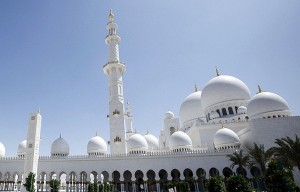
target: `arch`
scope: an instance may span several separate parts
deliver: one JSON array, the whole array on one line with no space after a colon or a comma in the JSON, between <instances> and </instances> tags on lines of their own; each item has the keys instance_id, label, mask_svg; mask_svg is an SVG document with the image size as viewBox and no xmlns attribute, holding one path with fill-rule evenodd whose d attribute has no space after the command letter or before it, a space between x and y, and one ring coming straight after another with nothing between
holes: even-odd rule
<instances>
[{"instance_id":1,"label":"arch","mask_svg":"<svg viewBox=\"0 0 300 192\"><path fill-rule=\"evenodd\" d=\"M232 107L228 107L228 111L230 115L234 114L233 109Z\"/></svg>"},{"instance_id":2,"label":"arch","mask_svg":"<svg viewBox=\"0 0 300 192\"><path fill-rule=\"evenodd\" d=\"M168 180L168 174L166 170L162 169L161 169L158 174L159 176L160 189L164 189L165 188L165 184Z\"/></svg>"},{"instance_id":3,"label":"arch","mask_svg":"<svg viewBox=\"0 0 300 192\"><path fill-rule=\"evenodd\" d=\"M66 184L68 188L69 186L69 192L75 192L76 190L77 176L75 172L73 171L69 173L69 178L66 179Z\"/></svg>"},{"instance_id":4,"label":"arch","mask_svg":"<svg viewBox=\"0 0 300 192\"><path fill-rule=\"evenodd\" d=\"M186 181L189 181L193 179L193 172L191 170L187 168L188 169L185 169L183 173Z\"/></svg>"},{"instance_id":5,"label":"arch","mask_svg":"<svg viewBox=\"0 0 300 192\"><path fill-rule=\"evenodd\" d=\"M119 172L115 170L112 174L112 179L114 191L121 191L121 187L120 178L121 176Z\"/></svg>"},{"instance_id":6,"label":"arch","mask_svg":"<svg viewBox=\"0 0 300 192\"><path fill-rule=\"evenodd\" d=\"M261 176L261 172L259 168L255 166L252 166L250 170L251 175L254 177L259 176Z\"/></svg>"},{"instance_id":7,"label":"arch","mask_svg":"<svg viewBox=\"0 0 300 192\"><path fill-rule=\"evenodd\" d=\"M148 190L152 191L156 191L157 190L156 187L156 181L155 179L156 175L154 171L152 170L148 170L146 174L146 175L148 179L147 183L148 187Z\"/></svg>"},{"instance_id":8,"label":"arch","mask_svg":"<svg viewBox=\"0 0 300 192\"><path fill-rule=\"evenodd\" d=\"M132 185L132 173L128 170L127 170L123 173L124 181L124 190L127 191L131 191L133 190Z\"/></svg>"},{"instance_id":9,"label":"arch","mask_svg":"<svg viewBox=\"0 0 300 192\"><path fill-rule=\"evenodd\" d=\"M93 183L97 183L98 181L98 173L96 171L92 171L90 174L90 182Z\"/></svg>"},{"instance_id":10,"label":"arch","mask_svg":"<svg viewBox=\"0 0 300 192\"><path fill-rule=\"evenodd\" d=\"M219 171L217 169L213 167L213 169L212 167L209 171L209 175L212 176L210 177L219 176Z\"/></svg>"},{"instance_id":11,"label":"arch","mask_svg":"<svg viewBox=\"0 0 300 192\"><path fill-rule=\"evenodd\" d=\"M206 175L206 171L202 168L199 168L196 170L196 174L198 178L197 180L199 189L201 190L199 191L204 191L207 185Z\"/></svg>"},{"instance_id":12,"label":"arch","mask_svg":"<svg viewBox=\"0 0 300 192\"><path fill-rule=\"evenodd\" d=\"M219 115L220 118L221 116L221 114L219 109L216 110L216 111Z\"/></svg>"},{"instance_id":13,"label":"arch","mask_svg":"<svg viewBox=\"0 0 300 192\"><path fill-rule=\"evenodd\" d=\"M135 173L136 183L137 187L137 191L139 192L144 190L144 181L143 179L144 175L142 171L141 170L137 170Z\"/></svg>"},{"instance_id":14,"label":"arch","mask_svg":"<svg viewBox=\"0 0 300 192\"><path fill-rule=\"evenodd\" d=\"M227 116L227 112L225 108L222 108L222 112L223 116Z\"/></svg>"},{"instance_id":15,"label":"arch","mask_svg":"<svg viewBox=\"0 0 300 192\"><path fill-rule=\"evenodd\" d=\"M235 111L237 115L238 112L238 108L239 107L235 106Z\"/></svg>"},{"instance_id":16,"label":"arch","mask_svg":"<svg viewBox=\"0 0 300 192\"><path fill-rule=\"evenodd\" d=\"M180 173L177 169L173 169L171 172L172 180L175 181L180 181Z\"/></svg>"},{"instance_id":17,"label":"arch","mask_svg":"<svg viewBox=\"0 0 300 192\"><path fill-rule=\"evenodd\" d=\"M236 172L238 175L242 175L246 177L247 176L247 172L243 167L242 170L238 167L236 170Z\"/></svg>"},{"instance_id":18,"label":"arch","mask_svg":"<svg viewBox=\"0 0 300 192\"><path fill-rule=\"evenodd\" d=\"M106 182L104 183L109 182L108 178L109 180L109 173L107 171L103 171L101 174L103 177L103 182Z\"/></svg>"},{"instance_id":19,"label":"arch","mask_svg":"<svg viewBox=\"0 0 300 192\"><path fill-rule=\"evenodd\" d=\"M61 172L59 175L59 178L58 178L60 182L61 189L64 189L62 190L66 189L67 179L67 174L65 172Z\"/></svg>"},{"instance_id":20,"label":"arch","mask_svg":"<svg viewBox=\"0 0 300 192\"><path fill-rule=\"evenodd\" d=\"M226 176L226 178L231 176L232 174L233 176L233 172L230 168L226 167L225 167L222 172L224 176L225 178Z\"/></svg>"}]
</instances>

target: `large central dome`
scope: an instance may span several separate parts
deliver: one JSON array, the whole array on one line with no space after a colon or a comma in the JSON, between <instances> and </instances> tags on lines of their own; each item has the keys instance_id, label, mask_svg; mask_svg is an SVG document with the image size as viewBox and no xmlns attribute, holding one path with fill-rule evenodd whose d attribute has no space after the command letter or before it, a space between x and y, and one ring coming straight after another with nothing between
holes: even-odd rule
<instances>
[{"instance_id":1,"label":"large central dome","mask_svg":"<svg viewBox=\"0 0 300 192\"><path fill-rule=\"evenodd\" d=\"M201 98L201 102L202 106L205 110L209 107L222 102L237 100L250 100L251 97L249 89L242 81L234 77L225 75L220 75L210 80L205 86L202 92Z\"/></svg>"}]
</instances>

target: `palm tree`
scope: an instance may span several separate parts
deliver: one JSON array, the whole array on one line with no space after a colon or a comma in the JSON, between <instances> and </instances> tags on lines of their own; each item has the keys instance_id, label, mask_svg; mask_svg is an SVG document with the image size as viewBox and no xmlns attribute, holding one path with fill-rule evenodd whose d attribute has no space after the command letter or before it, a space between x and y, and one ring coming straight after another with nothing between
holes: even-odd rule
<instances>
[{"instance_id":1,"label":"palm tree","mask_svg":"<svg viewBox=\"0 0 300 192\"><path fill-rule=\"evenodd\" d=\"M227 156L232 163L230 166L231 168L235 168L233 167L238 166L237 170L240 170L242 174L243 172L243 168L244 166L249 167L253 164L251 163L250 159L250 156L246 154L246 155L243 154L243 150L240 150L239 153L235 152L233 154L227 155Z\"/></svg>"},{"instance_id":2,"label":"palm tree","mask_svg":"<svg viewBox=\"0 0 300 192\"><path fill-rule=\"evenodd\" d=\"M254 147L252 148L247 147L248 151L248 153L251 159L252 159L252 163L256 162L257 163L260 165L261 170L263 174L264 175L265 175L266 169L266 164L271 158L273 154L273 151L270 149L269 149L265 151L264 146L263 144L257 145L256 143L252 143L254 144Z\"/></svg>"},{"instance_id":3,"label":"palm tree","mask_svg":"<svg viewBox=\"0 0 300 192\"><path fill-rule=\"evenodd\" d=\"M275 140L275 144L277 144L277 146L271 148L271 150L273 150L275 157L287 163L292 167L297 166L297 167L300 172L300 140L298 136L296 134L295 136L295 140L294 140L287 136L288 137L277 139Z\"/></svg>"}]
</instances>

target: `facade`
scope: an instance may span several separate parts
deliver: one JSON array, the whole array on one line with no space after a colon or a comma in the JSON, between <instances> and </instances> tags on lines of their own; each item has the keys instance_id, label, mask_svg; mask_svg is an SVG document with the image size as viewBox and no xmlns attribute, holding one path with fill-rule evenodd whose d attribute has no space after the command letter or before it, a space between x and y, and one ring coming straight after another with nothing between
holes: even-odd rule
<instances>
[{"instance_id":1,"label":"facade","mask_svg":"<svg viewBox=\"0 0 300 192\"><path fill-rule=\"evenodd\" d=\"M287 102L277 94L263 91L259 86L257 94L251 96L250 90L244 82L232 76L222 75L216 69L216 76L206 83L201 92L195 85L195 91L185 98L180 107L180 113L177 119L171 111L166 112L159 138L149 133L142 135L135 133L132 129L132 123L131 108L129 104L124 107L123 82L122 76L127 68L120 60L118 46L121 39L117 33L117 27L112 10L109 15L109 21L107 25L108 34L105 41L109 48L108 63L103 66L104 74L108 75L109 112L110 140L106 141L97 135L90 140L87 145L87 155L77 156L69 156L69 145L61 136L51 144L51 156L39 156L38 161L30 161L31 148L33 141L38 147L39 135L31 132L30 127L35 126L39 131L41 126L41 115L37 112L38 121L29 124L28 139L21 142L18 148L16 157L5 157L5 148L0 142L0 190L19 190L28 170L23 168L29 165L38 165L37 170L32 169L37 175L37 191L49 191L48 181L53 178L61 180L62 190L71 191L87 191L87 182L109 182L113 184L115 191L165 191L165 182L172 180L185 180L190 182L193 191L203 191L203 179L216 175L227 177L235 173L236 169L228 168L231 164L225 156L254 143L264 144L266 148L273 146L275 139L287 136L294 137L296 133L300 136L300 117L292 115ZM245 170L249 178L261 174L258 166L254 165L251 169ZM33 153L38 156L38 151Z\"/></svg>"}]
</instances>

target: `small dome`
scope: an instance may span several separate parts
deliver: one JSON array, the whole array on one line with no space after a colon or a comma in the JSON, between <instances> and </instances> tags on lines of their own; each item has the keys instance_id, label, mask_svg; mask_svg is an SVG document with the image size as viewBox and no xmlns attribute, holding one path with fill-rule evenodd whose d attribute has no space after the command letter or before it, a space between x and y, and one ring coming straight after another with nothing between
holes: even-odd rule
<instances>
[{"instance_id":1,"label":"small dome","mask_svg":"<svg viewBox=\"0 0 300 192\"><path fill-rule=\"evenodd\" d=\"M261 117L270 113L275 114L273 113L277 113L280 115L290 115L291 113L287 102L280 96L274 93L268 92L261 92L257 94L250 100L250 101L248 105L248 111L249 117L253 119Z\"/></svg>"},{"instance_id":2,"label":"small dome","mask_svg":"<svg viewBox=\"0 0 300 192\"><path fill-rule=\"evenodd\" d=\"M5 157L5 149L4 145L0 142L0 157Z\"/></svg>"},{"instance_id":3,"label":"small dome","mask_svg":"<svg viewBox=\"0 0 300 192\"><path fill-rule=\"evenodd\" d=\"M139 134L135 134L131 136L128 140L128 149L130 153L137 152L143 152L143 153L147 151L148 149L148 144L146 140L142 135Z\"/></svg>"},{"instance_id":4,"label":"small dome","mask_svg":"<svg viewBox=\"0 0 300 192\"><path fill-rule=\"evenodd\" d=\"M220 117L220 116L217 112L213 111L210 113L210 119L216 119Z\"/></svg>"},{"instance_id":5,"label":"small dome","mask_svg":"<svg viewBox=\"0 0 300 192\"><path fill-rule=\"evenodd\" d=\"M167 111L165 115L165 119L173 119L174 117L174 113L170 111Z\"/></svg>"},{"instance_id":6,"label":"small dome","mask_svg":"<svg viewBox=\"0 0 300 192\"><path fill-rule=\"evenodd\" d=\"M221 128L221 129L217 131L214 135L214 145L216 149L218 149L225 148L223 149L234 147L239 147L240 145L240 140L238 136L235 132L230 129L226 128Z\"/></svg>"},{"instance_id":7,"label":"small dome","mask_svg":"<svg viewBox=\"0 0 300 192\"><path fill-rule=\"evenodd\" d=\"M250 100L251 97L249 89L242 81L234 77L225 75L222 75L215 77L212 79L207 83L202 91L201 99L201 103L204 110L208 109L207 108L216 104L228 101L241 100Z\"/></svg>"},{"instance_id":8,"label":"small dome","mask_svg":"<svg viewBox=\"0 0 300 192\"><path fill-rule=\"evenodd\" d=\"M88 143L87 148L87 153L90 155L102 155L106 153L107 153L107 145L103 138L99 137L101 136L96 135L95 137L92 137Z\"/></svg>"},{"instance_id":9,"label":"small dome","mask_svg":"<svg viewBox=\"0 0 300 192\"><path fill-rule=\"evenodd\" d=\"M191 120L199 118L199 117L204 118L205 116L202 108L201 101L201 91L197 91L193 93L192 93L185 98L180 107L179 117L181 124L183 124Z\"/></svg>"},{"instance_id":10,"label":"small dome","mask_svg":"<svg viewBox=\"0 0 300 192\"><path fill-rule=\"evenodd\" d=\"M148 144L148 148L150 149L154 149L159 147L159 142L157 137L153 135L148 132L145 136L144 136Z\"/></svg>"},{"instance_id":11,"label":"small dome","mask_svg":"<svg viewBox=\"0 0 300 192\"><path fill-rule=\"evenodd\" d=\"M177 131L172 134L170 138L170 149L174 151L179 150L190 150L192 147L192 141L189 136L185 133L181 131Z\"/></svg>"},{"instance_id":12,"label":"small dome","mask_svg":"<svg viewBox=\"0 0 300 192\"><path fill-rule=\"evenodd\" d=\"M244 106L240 106L237 111L237 112L239 115L243 114L247 114L247 108Z\"/></svg>"},{"instance_id":13,"label":"small dome","mask_svg":"<svg viewBox=\"0 0 300 192\"><path fill-rule=\"evenodd\" d=\"M17 152L17 156L20 157L24 157L26 152L26 150L27 140L23 140L18 146Z\"/></svg>"},{"instance_id":14,"label":"small dome","mask_svg":"<svg viewBox=\"0 0 300 192\"><path fill-rule=\"evenodd\" d=\"M52 143L51 148L51 156L65 156L69 155L69 146L67 142L61 137L57 139Z\"/></svg>"}]
</instances>

